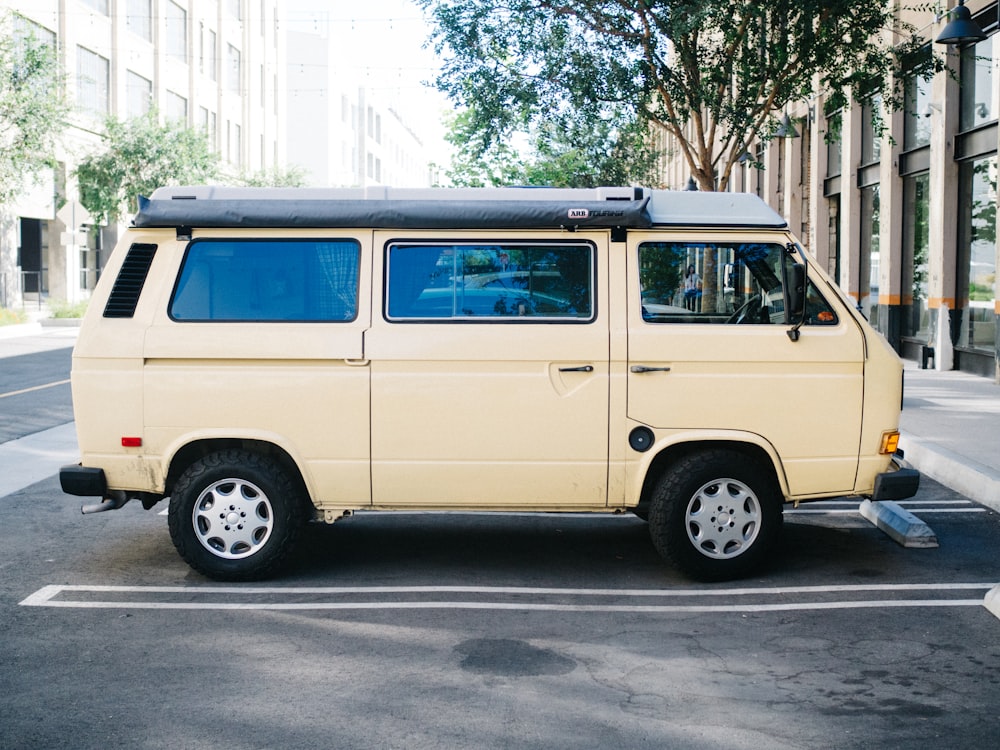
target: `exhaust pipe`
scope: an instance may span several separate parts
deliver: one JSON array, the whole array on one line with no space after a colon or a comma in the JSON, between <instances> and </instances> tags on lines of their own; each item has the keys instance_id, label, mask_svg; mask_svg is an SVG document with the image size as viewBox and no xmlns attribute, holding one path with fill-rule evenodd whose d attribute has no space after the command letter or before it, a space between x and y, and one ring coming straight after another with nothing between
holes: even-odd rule
<instances>
[{"instance_id":1,"label":"exhaust pipe","mask_svg":"<svg viewBox=\"0 0 1000 750\"><path fill-rule=\"evenodd\" d=\"M82 514L90 514L119 509L129 502L131 498L122 491L113 491L110 495L102 499L99 503L83 505L81 509Z\"/></svg>"}]
</instances>

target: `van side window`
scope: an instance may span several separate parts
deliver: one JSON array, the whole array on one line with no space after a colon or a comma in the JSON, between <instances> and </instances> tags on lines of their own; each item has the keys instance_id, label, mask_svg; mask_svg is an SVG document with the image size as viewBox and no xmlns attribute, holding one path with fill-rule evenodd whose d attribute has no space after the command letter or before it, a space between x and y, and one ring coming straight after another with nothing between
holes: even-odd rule
<instances>
[{"instance_id":1,"label":"van side window","mask_svg":"<svg viewBox=\"0 0 1000 750\"><path fill-rule=\"evenodd\" d=\"M359 242L344 239L272 240L205 240L194 240L188 247L169 308L170 318L180 321L276 322L281 321L341 322L354 320L357 314L360 247Z\"/></svg>"},{"instance_id":2,"label":"van side window","mask_svg":"<svg viewBox=\"0 0 1000 750\"><path fill-rule=\"evenodd\" d=\"M782 245L761 243L690 243L648 242L639 246L639 273L643 319L651 323L719 323L784 324L794 322L786 320L784 305L784 281L787 269L793 262ZM834 325L838 322L834 311L818 291L810 284L807 297L807 325Z\"/></svg>"},{"instance_id":3,"label":"van side window","mask_svg":"<svg viewBox=\"0 0 1000 750\"><path fill-rule=\"evenodd\" d=\"M454 244L394 243L387 249L387 271L386 318L391 321L418 320L555 320L585 322L593 320L594 300L594 248L590 243L567 244Z\"/></svg>"}]
</instances>

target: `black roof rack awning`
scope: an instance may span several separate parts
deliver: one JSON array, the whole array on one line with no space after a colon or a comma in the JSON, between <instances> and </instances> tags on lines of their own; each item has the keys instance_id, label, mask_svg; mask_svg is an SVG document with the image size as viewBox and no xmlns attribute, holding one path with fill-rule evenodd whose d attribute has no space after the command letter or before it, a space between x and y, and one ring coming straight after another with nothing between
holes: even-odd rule
<instances>
[{"instance_id":1,"label":"black roof rack awning","mask_svg":"<svg viewBox=\"0 0 1000 750\"><path fill-rule=\"evenodd\" d=\"M648 228L652 223L647 207L649 197L636 200L571 201L471 200L398 200L222 199L149 199L139 196L139 210L132 223L139 228L360 228L413 229L535 229Z\"/></svg>"}]
</instances>

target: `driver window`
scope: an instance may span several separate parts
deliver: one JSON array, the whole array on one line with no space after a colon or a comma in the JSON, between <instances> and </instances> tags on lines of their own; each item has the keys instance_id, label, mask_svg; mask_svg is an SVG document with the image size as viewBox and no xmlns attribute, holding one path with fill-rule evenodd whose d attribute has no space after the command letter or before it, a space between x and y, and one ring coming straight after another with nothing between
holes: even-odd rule
<instances>
[{"instance_id":1,"label":"driver window","mask_svg":"<svg viewBox=\"0 0 1000 750\"><path fill-rule=\"evenodd\" d=\"M763 243L700 243L648 242L640 244L639 255L642 314L645 321L652 323L705 323L786 324L782 264L789 261L783 245ZM836 324L836 317L818 292L810 285L807 324Z\"/></svg>"}]
</instances>

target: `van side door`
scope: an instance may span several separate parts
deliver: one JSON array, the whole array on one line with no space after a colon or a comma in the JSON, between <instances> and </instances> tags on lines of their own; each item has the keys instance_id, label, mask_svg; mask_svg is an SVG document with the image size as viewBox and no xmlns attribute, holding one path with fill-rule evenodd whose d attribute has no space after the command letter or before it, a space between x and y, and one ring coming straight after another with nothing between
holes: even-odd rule
<instances>
[{"instance_id":1,"label":"van side door","mask_svg":"<svg viewBox=\"0 0 1000 750\"><path fill-rule=\"evenodd\" d=\"M607 232L506 233L502 238L481 233L375 232L375 279L382 281L381 309L375 309L367 347L372 376L372 484L374 506L513 508L602 507L607 504L609 335L606 273L608 240Z\"/></svg>"},{"instance_id":2,"label":"van side door","mask_svg":"<svg viewBox=\"0 0 1000 750\"><path fill-rule=\"evenodd\" d=\"M852 491L857 471L863 404L865 352L863 335L850 315L838 311L839 300L826 301L814 284L809 287L805 322L797 342L789 338L784 306L784 265L793 262L786 251L787 236L770 233L679 232L675 233L629 233L629 330L628 417L656 429L658 438L679 442L690 440L750 440L778 455L791 493L801 497Z\"/></svg>"}]
</instances>

